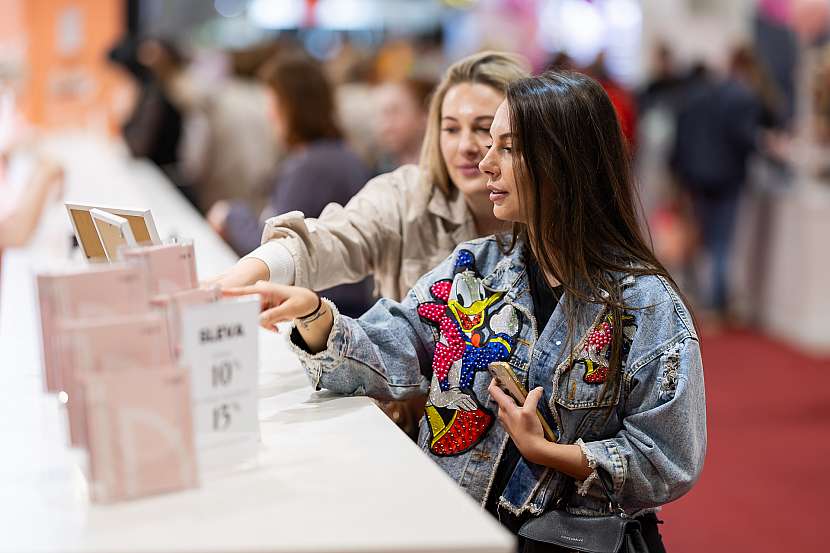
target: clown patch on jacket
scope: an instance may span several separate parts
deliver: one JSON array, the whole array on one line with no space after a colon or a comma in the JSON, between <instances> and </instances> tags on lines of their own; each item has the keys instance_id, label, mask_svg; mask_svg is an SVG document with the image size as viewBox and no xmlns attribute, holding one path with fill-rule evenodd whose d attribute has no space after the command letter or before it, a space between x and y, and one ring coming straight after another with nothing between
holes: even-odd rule
<instances>
[{"instance_id":1,"label":"clown patch on jacket","mask_svg":"<svg viewBox=\"0 0 830 553\"><path fill-rule=\"evenodd\" d=\"M501 291L488 294L476 269L474 255L469 250L460 250L457 255L453 278L440 280L432 284L430 291L435 300L419 304L418 313L422 320L439 328L439 341L436 345L432 364L433 374L425 412L431 435L429 445L430 451L437 456L449 456L464 453L476 445L493 425L494 414L484 407L474 393L473 386L479 372L489 379L487 368L491 362L509 360L522 324L514 307L503 302Z\"/></svg>"}]
</instances>

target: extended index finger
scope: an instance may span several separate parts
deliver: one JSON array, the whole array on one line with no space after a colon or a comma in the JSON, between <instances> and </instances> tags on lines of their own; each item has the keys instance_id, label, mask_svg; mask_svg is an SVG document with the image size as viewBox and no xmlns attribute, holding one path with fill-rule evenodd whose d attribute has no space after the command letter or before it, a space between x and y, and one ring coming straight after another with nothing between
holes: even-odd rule
<instances>
[{"instance_id":1,"label":"extended index finger","mask_svg":"<svg viewBox=\"0 0 830 553\"><path fill-rule=\"evenodd\" d=\"M252 295L260 295L260 312L272 306L272 300L261 288L254 285L248 285L250 286L228 288L221 291L223 297L238 297Z\"/></svg>"},{"instance_id":2,"label":"extended index finger","mask_svg":"<svg viewBox=\"0 0 830 553\"><path fill-rule=\"evenodd\" d=\"M236 287L222 289L222 296L240 296L256 294L260 292L254 285L248 285L250 286Z\"/></svg>"}]
</instances>

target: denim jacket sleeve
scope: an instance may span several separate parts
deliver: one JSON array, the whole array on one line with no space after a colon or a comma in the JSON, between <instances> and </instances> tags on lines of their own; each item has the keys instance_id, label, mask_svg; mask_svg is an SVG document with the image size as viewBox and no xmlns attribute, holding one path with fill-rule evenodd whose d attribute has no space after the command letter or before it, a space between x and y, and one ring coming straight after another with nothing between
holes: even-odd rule
<instances>
[{"instance_id":1,"label":"denim jacket sleeve","mask_svg":"<svg viewBox=\"0 0 830 553\"><path fill-rule=\"evenodd\" d=\"M594 472L583 482L578 484L578 492L584 495L596 479L596 469L602 469L611 476L617 500L627 508L652 508L679 498L690 489L701 473L706 449L705 398L702 363L698 340L688 336L633 373L625 376L628 393L622 406L622 427L614 437L598 441L578 442Z\"/></svg>"},{"instance_id":2,"label":"denim jacket sleeve","mask_svg":"<svg viewBox=\"0 0 830 553\"><path fill-rule=\"evenodd\" d=\"M416 287L399 303L385 298L380 300L359 319L353 319L339 314L334 304L326 300L335 315L334 322L325 350L312 355L290 342L290 347L298 356L313 386L348 395L367 395L380 399L398 399L426 392L429 387L429 375L423 375L420 367L429 365L434 346L432 330L420 320L417 312L418 298L415 292Z\"/></svg>"}]
</instances>

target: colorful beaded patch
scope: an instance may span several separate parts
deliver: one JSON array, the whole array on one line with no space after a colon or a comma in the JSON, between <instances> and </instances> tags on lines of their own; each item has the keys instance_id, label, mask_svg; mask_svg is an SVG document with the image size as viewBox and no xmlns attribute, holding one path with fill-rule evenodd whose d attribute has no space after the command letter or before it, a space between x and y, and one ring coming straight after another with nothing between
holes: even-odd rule
<instances>
[{"instance_id":1,"label":"colorful beaded patch","mask_svg":"<svg viewBox=\"0 0 830 553\"><path fill-rule=\"evenodd\" d=\"M583 381L590 384L604 384L607 379L611 354L611 344L613 335L614 323L610 314L607 314L602 322L595 326L589 333L580 356L573 362L573 368L584 367ZM628 355L637 326L635 319L632 315L624 314L622 318L623 324L623 341L621 354L624 363Z\"/></svg>"},{"instance_id":2,"label":"colorful beaded patch","mask_svg":"<svg viewBox=\"0 0 830 553\"><path fill-rule=\"evenodd\" d=\"M521 326L518 312L509 304L499 303L503 296L500 292L488 293L476 271L474 256L467 250L461 250L456 258L454 278L436 281L429 289L434 301L420 303L418 313L422 320L439 328L439 340L435 348L432 365L432 381L425 412L431 434L430 451L437 456L457 455L469 450L481 440L493 423L493 414L481 405L473 390L476 374L485 372L490 362L509 360Z\"/></svg>"}]
</instances>

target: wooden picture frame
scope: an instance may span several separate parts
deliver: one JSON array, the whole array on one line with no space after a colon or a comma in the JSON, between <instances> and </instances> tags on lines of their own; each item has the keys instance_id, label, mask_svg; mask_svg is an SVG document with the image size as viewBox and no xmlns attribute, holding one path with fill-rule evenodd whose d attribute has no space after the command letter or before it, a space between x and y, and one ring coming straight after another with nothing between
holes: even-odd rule
<instances>
[{"instance_id":1,"label":"wooden picture frame","mask_svg":"<svg viewBox=\"0 0 830 553\"><path fill-rule=\"evenodd\" d=\"M92 262L104 262L109 259L100 238L90 211L96 209L121 217L127 220L134 239L137 245L158 245L162 243L149 209L129 209L107 206L97 206L85 204L67 202L65 204L76 238L85 257Z\"/></svg>"},{"instance_id":2,"label":"wooden picture frame","mask_svg":"<svg viewBox=\"0 0 830 553\"><path fill-rule=\"evenodd\" d=\"M135 247L137 243L129 223L127 219L118 215L115 215L97 208L92 208L90 212L101 243L106 254L107 259L112 262L122 259L121 248L125 246L130 247Z\"/></svg>"}]
</instances>

